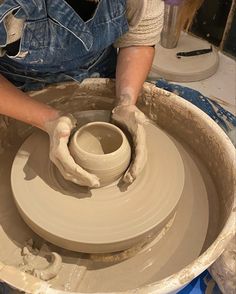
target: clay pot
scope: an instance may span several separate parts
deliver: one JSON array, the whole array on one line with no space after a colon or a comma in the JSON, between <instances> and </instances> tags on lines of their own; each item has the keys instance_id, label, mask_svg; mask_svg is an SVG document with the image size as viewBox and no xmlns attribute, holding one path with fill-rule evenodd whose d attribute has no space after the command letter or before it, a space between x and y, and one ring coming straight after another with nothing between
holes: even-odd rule
<instances>
[{"instance_id":1,"label":"clay pot","mask_svg":"<svg viewBox=\"0 0 236 294\"><path fill-rule=\"evenodd\" d=\"M103 122L92 122L94 123L89 123L79 129L73 136L69 146L71 154L77 163L87 171L96 175L100 180L101 186L107 185L119 179L125 171L129 165L131 154L131 149L128 140L122 131L116 126L112 124Z\"/></svg>"}]
</instances>

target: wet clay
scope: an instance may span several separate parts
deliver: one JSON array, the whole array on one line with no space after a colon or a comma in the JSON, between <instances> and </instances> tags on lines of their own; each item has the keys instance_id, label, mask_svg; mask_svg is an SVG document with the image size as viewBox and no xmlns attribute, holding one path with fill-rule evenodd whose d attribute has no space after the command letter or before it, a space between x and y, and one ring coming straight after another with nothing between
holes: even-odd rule
<instances>
[{"instance_id":1,"label":"wet clay","mask_svg":"<svg viewBox=\"0 0 236 294\"><path fill-rule=\"evenodd\" d=\"M175 141L177 147L181 154L185 167L186 179L184 189L179 203L177 212L173 222L165 234L153 241L147 245L135 255L121 262L115 258L103 259L97 256L92 256L75 253L56 247L49 245L50 250L61 255L62 259L62 267L55 279L49 280L52 287L60 290L90 292L95 291L121 291L159 280L174 273L182 268L189 263L200 254L213 238L212 234L217 230L217 221L219 214L217 203L214 197L216 192L213 184L207 172L186 146L184 147ZM1 231L0 235L2 247L0 253L0 260L7 264L17 267L21 265L23 260L21 252L26 240L30 238L36 240L40 239L29 230L27 226L21 219L16 210L10 190L10 188L4 198L1 192L0 193L3 206L1 206L1 224L5 231ZM10 163L7 170L7 164L4 165L6 178L7 177L6 170L9 176ZM208 228L210 228L209 237L206 239ZM39 244L43 244L44 240L39 240ZM1 184L3 179L3 174L1 174ZM209 221L209 212L212 217ZM104 283L98 283L102 279ZM214 208L214 213L210 211ZM15 244L13 240L18 241Z\"/></svg>"},{"instance_id":2,"label":"wet clay","mask_svg":"<svg viewBox=\"0 0 236 294\"><path fill-rule=\"evenodd\" d=\"M56 277L60 270L62 266L62 261L61 257L58 253L54 252L51 252L46 244L43 244L40 249L41 250L35 249L33 249L33 241L31 238L27 243L25 247L24 246L22 250L23 262L24 263L19 266L22 271L29 273L36 277L40 278L41 280L46 281L50 280ZM46 260L46 257L50 259L50 264L43 267L41 262Z\"/></svg>"},{"instance_id":3,"label":"wet clay","mask_svg":"<svg viewBox=\"0 0 236 294\"><path fill-rule=\"evenodd\" d=\"M125 250L133 246L154 231L158 233L167 223L175 211L182 194L184 183L184 166L180 155L175 145L165 133L152 124L145 125L147 137L147 150L149 155L147 164L142 174L132 185L126 186L122 181L117 181L108 186L102 188L89 190L75 185L64 180L54 166L50 162L48 153L49 143L47 135L41 132L36 132L26 140L19 150L13 163L11 177L12 189L17 206L24 220L35 232L45 239L61 247L75 251L89 253L105 253Z\"/></svg>"},{"instance_id":4,"label":"wet clay","mask_svg":"<svg viewBox=\"0 0 236 294\"><path fill-rule=\"evenodd\" d=\"M142 111L141 111L134 105L119 105L112 110L112 119L115 123L124 127L128 131L132 138L133 146L133 153L135 153L135 159L131 163L129 167L125 173L123 177L123 181L130 184L140 175L146 164L148 155L147 156L146 138L146 134L143 125L147 122L147 118Z\"/></svg>"},{"instance_id":5,"label":"wet clay","mask_svg":"<svg viewBox=\"0 0 236 294\"><path fill-rule=\"evenodd\" d=\"M125 291L139 287L142 293L150 293L156 290L160 293L168 293L170 288L177 289L186 284L218 257L223 250L221 243L231 237L231 232L225 232L215 241L226 221L231 209L231 186L230 166L226 169L227 162L226 153L220 148L220 154L214 144L214 136L208 137L207 131L201 131L203 127L201 123L211 131L211 123L198 121L193 108L187 111L183 102L179 103L174 93L169 100L170 94L160 90L152 90L149 84L145 91L143 108L148 116L173 133L179 135L181 142L168 135L181 155L186 175L183 191L173 220L163 234L144 246L136 254L124 259L103 259L96 255L76 253L55 246L47 242L50 252L55 252L62 257L62 266L56 277L50 280L50 285L41 283L39 279L20 272L20 267L24 262L22 251L27 240L33 239L39 252L45 241L32 232L19 215L14 202L10 182L10 171L14 157L24 140L27 134L28 127L10 120L0 119L1 140L0 149L0 183L1 187L0 192L0 278L19 289L26 290L30 293L37 289L39 293L52 293L45 290L49 288L76 292L81 291L86 293L106 291L104 292ZM80 88L76 85L69 87L61 85L48 91L44 90L34 94L34 98L46 102L50 96L51 104L64 111L98 109L112 109L114 101L114 87L108 81L100 82L91 90L89 85ZM213 167L214 172L210 175L205 166L199 158L201 154L206 164ZM186 138L199 155L198 157L184 142ZM46 269L49 264L45 259L42 269ZM93 121L93 114L87 121ZM216 185L219 192L219 199L216 191ZM188 123L188 131L184 130ZM212 182L211 175L217 185ZM178 104L172 108L172 103ZM29 174L29 179L35 175ZM211 152L207 149L210 144Z\"/></svg>"},{"instance_id":6,"label":"wet clay","mask_svg":"<svg viewBox=\"0 0 236 294\"><path fill-rule=\"evenodd\" d=\"M116 151L121 147L123 139L122 138L121 134L116 131L116 130L109 127L109 129L107 125L100 124L98 125L94 125L86 126L86 128L81 130L80 128L79 133L75 134L76 138L75 140L78 147L82 149L84 151L88 153L90 153L98 155L102 155L112 153Z\"/></svg>"},{"instance_id":7,"label":"wet clay","mask_svg":"<svg viewBox=\"0 0 236 294\"><path fill-rule=\"evenodd\" d=\"M77 130L70 140L69 147L70 152L73 158L78 165L90 173L96 175L98 178L100 183L100 187L110 184L119 179L124 173L130 164L131 154L131 148L127 138L120 128L108 122L94 122L87 124Z\"/></svg>"}]
</instances>

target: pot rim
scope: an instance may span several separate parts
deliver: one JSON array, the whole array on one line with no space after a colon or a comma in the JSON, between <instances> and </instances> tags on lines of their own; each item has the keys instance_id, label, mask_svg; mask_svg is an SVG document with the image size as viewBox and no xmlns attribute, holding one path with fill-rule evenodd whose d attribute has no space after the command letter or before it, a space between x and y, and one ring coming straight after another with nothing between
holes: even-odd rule
<instances>
[{"instance_id":1,"label":"pot rim","mask_svg":"<svg viewBox=\"0 0 236 294\"><path fill-rule=\"evenodd\" d=\"M74 135L72 139L72 142L75 147L76 145L76 149L83 155L88 156L92 159L106 159L113 156L120 151L126 142L126 138L123 132L116 126L110 123L104 122L90 122L92 123L88 123L77 130ZM83 131L91 126L99 126L99 125L107 127L108 129L112 129L121 136L121 143L119 147L115 150L111 152L104 154L99 154L91 153L87 151L80 147L80 146L77 142L77 138Z\"/></svg>"}]
</instances>

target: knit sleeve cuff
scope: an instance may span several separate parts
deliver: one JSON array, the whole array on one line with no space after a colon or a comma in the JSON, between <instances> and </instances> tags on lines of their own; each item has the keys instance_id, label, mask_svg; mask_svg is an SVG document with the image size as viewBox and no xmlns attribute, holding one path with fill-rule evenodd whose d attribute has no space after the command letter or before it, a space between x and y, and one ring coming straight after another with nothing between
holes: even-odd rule
<instances>
[{"instance_id":1,"label":"knit sleeve cuff","mask_svg":"<svg viewBox=\"0 0 236 294\"><path fill-rule=\"evenodd\" d=\"M137 14L135 14L133 10L129 15L129 8L127 11L128 13L127 18L129 22L129 31L117 40L114 45L117 48L127 47L134 46L152 46L158 43L160 39L160 35L162 28L163 24L164 10L164 5L163 1L159 0L146 0L146 5L142 16L140 17L140 11L136 13L138 13L139 17L137 18ZM133 19L139 19L138 23L133 26ZM130 15L132 16L130 20Z\"/></svg>"}]
</instances>

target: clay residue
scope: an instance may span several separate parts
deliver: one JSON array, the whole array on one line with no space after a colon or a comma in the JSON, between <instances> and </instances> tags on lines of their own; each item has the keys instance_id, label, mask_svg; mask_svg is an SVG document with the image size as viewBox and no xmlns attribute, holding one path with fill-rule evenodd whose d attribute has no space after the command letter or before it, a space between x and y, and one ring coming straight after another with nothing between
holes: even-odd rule
<instances>
[{"instance_id":1,"label":"clay residue","mask_svg":"<svg viewBox=\"0 0 236 294\"><path fill-rule=\"evenodd\" d=\"M120 252L105 254L90 254L89 258L94 261L96 262L115 263L120 262L129 258L133 257L137 254L141 252L142 250L146 250L148 246L150 247L153 241L155 244L164 237L172 225L174 221L176 214L176 212L174 215L165 226L158 234L155 233L151 233L145 237L145 238L136 245L126 250Z\"/></svg>"},{"instance_id":2,"label":"clay residue","mask_svg":"<svg viewBox=\"0 0 236 294\"><path fill-rule=\"evenodd\" d=\"M223 294L224 293L231 294L235 294L236 286L236 237L234 234L234 236L223 253L218 259L210 268L210 272L213 277L217 283Z\"/></svg>"},{"instance_id":3,"label":"clay residue","mask_svg":"<svg viewBox=\"0 0 236 294\"><path fill-rule=\"evenodd\" d=\"M19 265L20 270L21 270L45 281L51 280L57 276L62 266L62 259L59 254L55 252L51 252L49 248L46 244L43 244L40 249L34 248L32 239L26 242L26 246L22 250L23 263ZM49 258L49 263L48 261Z\"/></svg>"}]
</instances>

